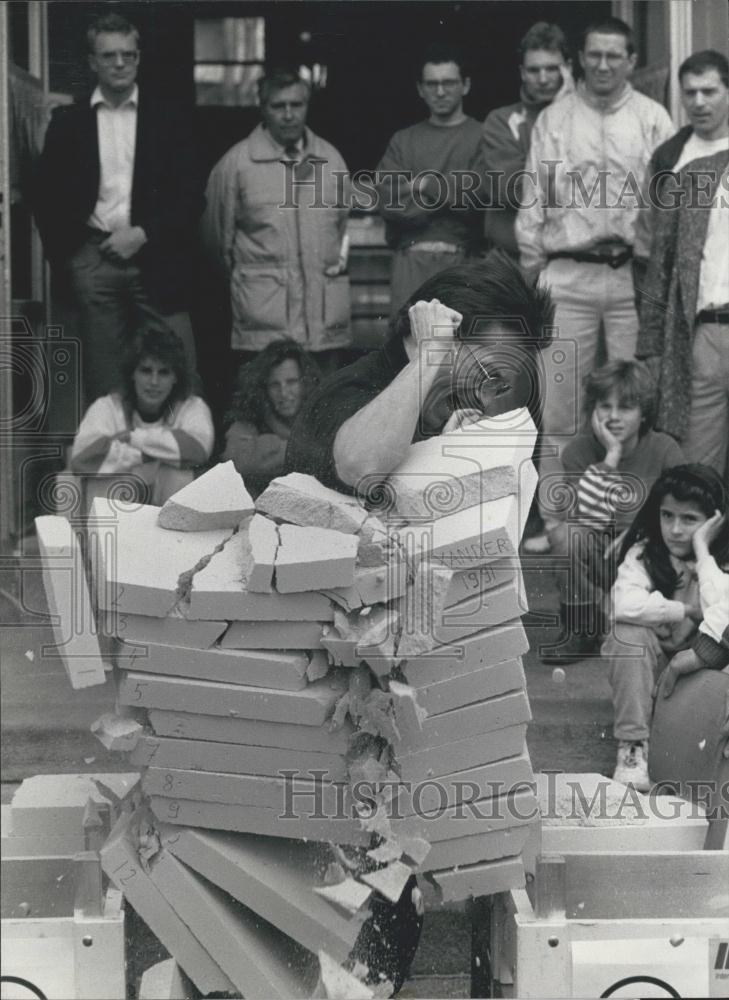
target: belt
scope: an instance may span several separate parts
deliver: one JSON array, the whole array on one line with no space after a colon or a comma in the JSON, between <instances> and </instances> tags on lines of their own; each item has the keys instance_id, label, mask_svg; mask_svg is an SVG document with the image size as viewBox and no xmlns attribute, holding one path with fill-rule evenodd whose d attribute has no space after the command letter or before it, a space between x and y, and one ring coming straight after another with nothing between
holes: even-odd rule
<instances>
[{"instance_id":1,"label":"belt","mask_svg":"<svg viewBox=\"0 0 729 1000\"><path fill-rule=\"evenodd\" d=\"M708 309L700 311L696 318L696 322L701 324L708 323L714 324L729 325L729 307L725 307L717 310Z\"/></svg>"},{"instance_id":2,"label":"belt","mask_svg":"<svg viewBox=\"0 0 729 1000\"><path fill-rule=\"evenodd\" d=\"M111 234L111 233L88 225L84 228L86 229L87 239L100 242L108 238Z\"/></svg>"},{"instance_id":3,"label":"belt","mask_svg":"<svg viewBox=\"0 0 729 1000\"><path fill-rule=\"evenodd\" d=\"M407 245L404 249L408 251L416 250L417 251L433 253L448 253L455 254L464 250L463 246L457 244L440 241L423 241Z\"/></svg>"},{"instance_id":4,"label":"belt","mask_svg":"<svg viewBox=\"0 0 729 1000\"><path fill-rule=\"evenodd\" d=\"M581 262L600 264L605 264L614 269L618 269L628 262L633 256L633 247L625 247L624 249L611 253L602 253L561 251L549 255L549 259L557 259L566 258Z\"/></svg>"}]
</instances>

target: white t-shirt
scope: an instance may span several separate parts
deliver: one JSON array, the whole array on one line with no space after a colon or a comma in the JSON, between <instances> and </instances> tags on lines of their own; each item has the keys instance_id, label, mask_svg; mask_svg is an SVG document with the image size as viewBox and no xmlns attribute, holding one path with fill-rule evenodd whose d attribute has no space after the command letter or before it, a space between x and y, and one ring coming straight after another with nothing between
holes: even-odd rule
<instances>
[{"instance_id":1,"label":"white t-shirt","mask_svg":"<svg viewBox=\"0 0 729 1000\"><path fill-rule=\"evenodd\" d=\"M729 305L729 268L726 264L729 260L729 195L727 186L729 182L729 173L726 168L717 189L710 213L708 227L701 260L697 306L697 312L706 309L715 309Z\"/></svg>"},{"instance_id":2,"label":"white t-shirt","mask_svg":"<svg viewBox=\"0 0 729 1000\"><path fill-rule=\"evenodd\" d=\"M713 155L724 150L729 150L729 136L713 140L705 140L693 132L685 144L678 160L671 170L676 173L686 165L696 159Z\"/></svg>"}]
</instances>

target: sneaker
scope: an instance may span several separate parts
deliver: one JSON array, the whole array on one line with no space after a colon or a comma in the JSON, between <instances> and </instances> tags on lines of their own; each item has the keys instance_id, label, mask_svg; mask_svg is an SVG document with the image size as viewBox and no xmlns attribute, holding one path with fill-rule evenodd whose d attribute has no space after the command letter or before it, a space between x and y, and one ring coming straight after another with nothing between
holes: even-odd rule
<instances>
[{"instance_id":1,"label":"sneaker","mask_svg":"<svg viewBox=\"0 0 729 1000\"><path fill-rule=\"evenodd\" d=\"M648 770L648 740L628 742L620 741L618 749L616 767L613 776L614 781L627 785L632 785L637 791L648 792L652 786Z\"/></svg>"}]
</instances>

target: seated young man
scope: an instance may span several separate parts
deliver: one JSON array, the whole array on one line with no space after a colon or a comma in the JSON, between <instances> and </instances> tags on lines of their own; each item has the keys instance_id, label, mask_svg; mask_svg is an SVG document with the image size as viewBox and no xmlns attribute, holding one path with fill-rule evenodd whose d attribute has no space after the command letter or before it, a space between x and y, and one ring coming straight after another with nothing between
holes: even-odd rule
<instances>
[{"instance_id":1,"label":"seated young man","mask_svg":"<svg viewBox=\"0 0 729 1000\"><path fill-rule=\"evenodd\" d=\"M602 604L613 583L615 542L629 526L656 479L666 470L685 461L680 448L670 435L652 430L656 403L656 388L648 369L636 361L617 360L589 374L585 380L584 429L565 449L561 458L562 470L540 484L540 500L548 512L547 525L553 555L570 557L569 569L559 572L561 634L554 644L540 648L543 662L550 664L570 663L597 651L597 641L602 628Z\"/></svg>"},{"instance_id":2,"label":"seated young man","mask_svg":"<svg viewBox=\"0 0 729 1000\"><path fill-rule=\"evenodd\" d=\"M441 432L456 410L473 410L479 415L496 415L535 402L539 350L549 344L552 307L548 293L528 285L508 255L496 250L479 262L446 269L425 282L394 316L385 345L329 378L305 403L293 429L286 454L286 470L310 473L328 486L351 494L380 477L385 478L403 461L412 442Z\"/></svg>"}]
</instances>

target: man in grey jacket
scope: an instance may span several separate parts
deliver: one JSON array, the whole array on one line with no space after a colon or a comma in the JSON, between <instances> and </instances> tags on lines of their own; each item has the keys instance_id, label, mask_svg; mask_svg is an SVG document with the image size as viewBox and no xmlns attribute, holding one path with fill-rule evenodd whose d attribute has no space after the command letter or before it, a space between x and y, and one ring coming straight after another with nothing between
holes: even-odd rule
<instances>
[{"instance_id":1,"label":"man in grey jacket","mask_svg":"<svg viewBox=\"0 0 729 1000\"><path fill-rule=\"evenodd\" d=\"M351 344L349 325L350 303L343 248L347 219L347 167L337 150L306 127L310 91L309 84L288 70L275 70L259 81L262 121L246 139L233 146L212 169L206 190L207 206L203 221L203 239L209 254L224 272L229 282L232 314L231 346L235 352L256 352L286 335L314 353L326 369L336 362L338 350Z\"/></svg>"}]
</instances>

